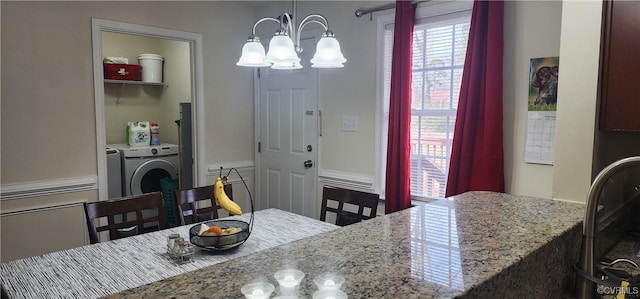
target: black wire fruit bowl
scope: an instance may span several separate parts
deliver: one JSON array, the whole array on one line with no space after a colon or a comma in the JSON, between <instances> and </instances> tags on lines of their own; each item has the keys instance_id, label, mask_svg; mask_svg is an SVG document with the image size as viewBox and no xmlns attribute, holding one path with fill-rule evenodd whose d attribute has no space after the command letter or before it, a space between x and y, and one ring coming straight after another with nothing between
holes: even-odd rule
<instances>
[{"instance_id":1,"label":"black wire fruit bowl","mask_svg":"<svg viewBox=\"0 0 640 299\"><path fill-rule=\"evenodd\" d=\"M254 217L254 207L251 193L245 181L235 168L231 168L227 176L222 177L222 166L220 170L220 175L225 181L229 174L234 170L242 182L248 194L251 208L249 222L238 219L216 219L197 224L191 227L189 231L190 238L190 242L196 246L213 251L219 251L232 249L241 245L246 242L252 232Z\"/></svg>"},{"instance_id":2,"label":"black wire fruit bowl","mask_svg":"<svg viewBox=\"0 0 640 299\"><path fill-rule=\"evenodd\" d=\"M190 237L190 242L195 245L202 248L212 250L228 250L236 247L244 243L250 235L250 224L242 220L228 219L220 219L216 220L213 220L192 226L189 231ZM203 224L209 227L217 226L224 231L235 228L240 230L238 232L220 235L201 235L200 232Z\"/></svg>"}]
</instances>

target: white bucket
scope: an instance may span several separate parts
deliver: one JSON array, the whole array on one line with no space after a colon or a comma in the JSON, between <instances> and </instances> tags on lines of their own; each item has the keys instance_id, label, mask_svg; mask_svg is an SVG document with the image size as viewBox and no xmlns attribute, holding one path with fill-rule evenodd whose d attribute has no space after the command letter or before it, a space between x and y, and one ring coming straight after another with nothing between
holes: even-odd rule
<instances>
[{"instance_id":1,"label":"white bucket","mask_svg":"<svg viewBox=\"0 0 640 299\"><path fill-rule=\"evenodd\" d=\"M164 59L162 56L155 54L140 54L138 57L139 64L142 66L142 72L141 77L142 81L146 82L150 82L159 83L163 82L163 65Z\"/></svg>"}]
</instances>

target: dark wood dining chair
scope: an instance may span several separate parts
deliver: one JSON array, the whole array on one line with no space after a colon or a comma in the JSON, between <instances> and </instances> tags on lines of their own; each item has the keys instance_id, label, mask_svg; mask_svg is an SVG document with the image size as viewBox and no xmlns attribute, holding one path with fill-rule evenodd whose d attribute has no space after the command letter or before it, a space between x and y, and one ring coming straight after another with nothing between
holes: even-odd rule
<instances>
[{"instance_id":1,"label":"dark wood dining chair","mask_svg":"<svg viewBox=\"0 0 640 299\"><path fill-rule=\"evenodd\" d=\"M89 202L84 203L84 206L91 245L99 242L99 233L103 231L109 231L109 239L112 240L135 235L165 228L165 217L163 207L163 200L161 192L154 192L145 194L114 199L105 201ZM105 217L107 221L106 225L102 220ZM133 217L128 217L132 214L136 215Z\"/></svg>"},{"instance_id":2,"label":"dark wood dining chair","mask_svg":"<svg viewBox=\"0 0 640 299\"><path fill-rule=\"evenodd\" d=\"M323 191L320 221L326 221L328 212L335 214L335 225L344 226L348 225L376 217L379 198L378 194L359 191L329 186L324 186Z\"/></svg>"},{"instance_id":3,"label":"dark wood dining chair","mask_svg":"<svg viewBox=\"0 0 640 299\"><path fill-rule=\"evenodd\" d=\"M214 199L214 185L206 185L208 186L197 187L189 189L177 190L175 192L176 203L178 219L180 225L184 225L188 223L196 223L219 218L219 214L218 210L221 208ZM230 199L233 199L232 188L231 183L224 186L225 192Z\"/></svg>"}]
</instances>

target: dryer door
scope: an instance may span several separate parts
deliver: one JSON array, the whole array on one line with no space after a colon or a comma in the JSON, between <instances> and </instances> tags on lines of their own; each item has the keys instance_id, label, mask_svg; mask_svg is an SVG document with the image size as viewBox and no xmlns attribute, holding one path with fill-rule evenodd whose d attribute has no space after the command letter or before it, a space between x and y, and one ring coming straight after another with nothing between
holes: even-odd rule
<instances>
[{"instance_id":1,"label":"dryer door","mask_svg":"<svg viewBox=\"0 0 640 299\"><path fill-rule=\"evenodd\" d=\"M174 179L178 179L178 170L176 166L166 160L160 159L154 159L145 162L138 167L133 173L130 180L130 189L132 195L161 191L160 179L167 177Z\"/></svg>"}]
</instances>

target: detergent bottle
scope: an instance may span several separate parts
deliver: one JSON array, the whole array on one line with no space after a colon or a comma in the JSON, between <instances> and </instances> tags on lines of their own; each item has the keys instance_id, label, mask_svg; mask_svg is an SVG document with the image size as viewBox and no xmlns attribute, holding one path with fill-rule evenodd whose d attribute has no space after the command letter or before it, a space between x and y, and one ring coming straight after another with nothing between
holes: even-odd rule
<instances>
[{"instance_id":1,"label":"detergent bottle","mask_svg":"<svg viewBox=\"0 0 640 299\"><path fill-rule=\"evenodd\" d=\"M132 147L149 146L150 142L150 133L149 122L145 121L136 121L134 122L128 122L126 130L126 139L128 145Z\"/></svg>"},{"instance_id":2,"label":"detergent bottle","mask_svg":"<svg viewBox=\"0 0 640 299\"><path fill-rule=\"evenodd\" d=\"M150 123L150 127L151 137L150 145L152 146L156 145L160 145L159 132L159 124L157 123Z\"/></svg>"}]
</instances>

